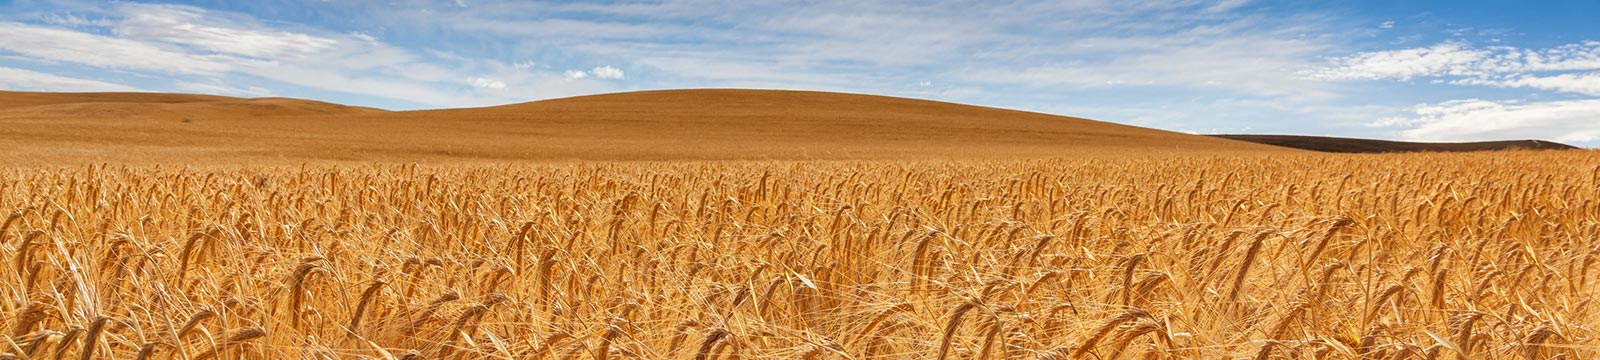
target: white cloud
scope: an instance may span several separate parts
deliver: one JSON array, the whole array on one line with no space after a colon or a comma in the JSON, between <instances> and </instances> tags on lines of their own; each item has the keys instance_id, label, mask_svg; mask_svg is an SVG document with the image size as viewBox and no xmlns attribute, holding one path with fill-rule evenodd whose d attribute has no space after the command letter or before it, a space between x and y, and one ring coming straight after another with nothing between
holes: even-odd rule
<instances>
[{"instance_id":1,"label":"white cloud","mask_svg":"<svg viewBox=\"0 0 1600 360\"><path fill-rule=\"evenodd\" d=\"M329 48L339 44L336 40L306 34L282 31L270 31L242 28L235 25L211 24L209 17L215 17L203 9L185 6L169 5L125 4L120 7L124 17L114 28L116 34L125 38L144 40L156 40L196 47L211 51L262 58L281 58L302 56ZM356 37L371 41L371 36L357 35Z\"/></svg>"},{"instance_id":2,"label":"white cloud","mask_svg":"<svg viewBox=\"0 0 1600 360\"><path fill-rule=\"evenodd\" d=\"M820 90L833 89L841 89L845 87L844 79L836 76L822 76L797 65L777 63L773 61L730 56L726 57L708 53L692 53L678 56L653 56L641 58L635 62L636 66L648 67L660 70L652 72L673 75L719 86L732 87L775 88Z\"/></svg>"},{"instance_id":3,"label":"white cloud","mask_svg":"<svg viewBox=\"0 0 1600 360\"><path fill-rule=\"evenodd\" d=\"M1205 9L1206 12L1215 13L1220 13L1230 11L1248 4L1253 0L1223 0Z\"/></svg>"},{"instance_id":4,"label":"white cloud","mask_svg":"<svg viewBox=\"0 0 1600 360\"><path fill-rule=\"evenodd\" d=\"M85 26L94 27L108 27L114 24L113 20L102 18L97 18L93 19L68 13L64 15L58 14L50 14L40 17L39 20L47 24L72 27L81 27Z\"/></svg>"},{"instance_id":5,"label":"white cloud","mask_svg":"<svg viewBox=\"0 0 1600 360\"><path fill-rule=\"evenodd\" d=\"M443 60L459 62L464 62L472 60L453 52L429 48L424 48L423 52L438 59Z\"/></svg>"},{"instance_id":6,"label":"white cloud","mask_svg":"<svg viewBox=\"0 0 1600 360\"><path fill-rule=\"evenodd\" d=\"M0 48L35 59L48 61L74 63L104 68L138 70L168 73L197 74L218 74L232 69L225 58L213 56L195 55L167 49L142 42L61 29L10 22L0 22L0 44Z\"/></svg>"},{"instance_id":7,"label":"white cloud","mask_svg":"<svg viewBox=\"0 0 1600 360\"><path fill-rule=\"evenodd\" d=\"M1487 51L1468 49L1464 45L1456 43L1443 43L1432 47L1361 53L1353 56L1335 59L1335 67L1302 72L1306 77L1323 80L1367 80L1390 79L1409 80L1415 77L1426 77L1448 75L1466 76L1471 75L1485 75L1484 62L1491 54Z\"/></svg>"},{"instance_id":8,"label":"white cloud","mask_svg":"<svg viewBox=\"0 0 1600 360\"><path fill-rule=\"evenodd\" d=\"M1585 42L1538 50L1502 46L1482 48L1473 48L1461 43L1442 43L1430 47L1369 52L1333 59L1333 66L1301 72L1306 77L1323 80L1371 80L1394 79L1405 81L1415 78L1469 78L1473 80L1458 82L1462 84L1483 85L1505 84L1514 78L1522 78L1529 73L1600 70L1600 41Z\"/></svg>"},{"instance_id":9,"label":"white cloud","mask_svg":"<svg viewBox=\"0 0 1600 360\"><path fill-rule=\"evenodd\" d=\"M105 29L76 29L0 21L0 56L27 62L52 64L71 63L127 72L135 76L165 78L171 81L166 90L244 96L268 96L274 92L263 85L289 85L333 92L404 101L400 108L418 105L450 107L492 105L615 90L615 86L604 82L566 82L559 71L538 70L532 62L511 64L459 55L446 50L400 48L361 32L330 33L311 30L289 30L297 25L278 23L262 23L249 16L185 6L121 3L106 12ZM42 77L36 71L20 69L8 72L7 86L23 88L22 82L55 84L26 86L43 89L93 88L127 90L131 88ZM583 76L610 79L622 79L622 69L603 65ZM87 20L62 17L55 22L88 24Z\"/></svg>"},{"instance_id":10,"label":"white cloud","mask_svg":"<svg viewBox=\"0 0 1600 360\"><path fill-rule=\"evenodd\" d=\"M610 66L602 66L587 70L567 70L562 73L564 77L571 80L588 79L613 79L611 80L623 79L625 75L623 70Z\"/></svg>"},{"instance_id":11,"label":"white cloud","mask_svg":"<svg viewBox=\"0 0 1600 360\"><path fill-rule=\"evenodd\" d=\"M1064 86L1080 88L1152 87L1229 90L1256 96L1318 97L1328 95L1322 84L1295 75L1329 47L1313 40L1289 37L1278 34L1254 34L1233 29L1196 28L1163 37L1104 37L1080 39L1080 43L1093 45L1088 51L1103 55L1074 57L1092 59L1017 68L978 67L963 75L970 80L994 84L1026 84L1038 86Z\"/></svg>"},{"instance_id":12,"label":"white cloud","mask_svg":"<svg viewBox=\"0 0 1600 360\"><path fill-rule=\"evenodd\" d=\"M610 66L602 66L591 69L590 73L596 78L601 79L623 79L625 75L623 71L617 68Z\"/></svg>"},{"instance_id":13,"label":"white cloud","mask_svg":"<svg viewBox=\"0 0 1600 360\"><path fill-rule=\"evenodd\" d=\"M1574 73L1545 76L1523 75L1515 78L1497 79L1464 79L1451 82L1452 84L1465 85L1480 85L1513 88L1526 88L1596 96L1600 96L1600 72L1593 72L1589 73Z\"/></svg>"},{"instance_id":14,"label":"white cloud","mask_svg":"<svg viewBox=\"0 0 1600 360\"><path fill-rule=\"evenodd\" d=\"M377 76L370 76L357 73L349 73L333 68L322 67L312 64L274 63L259 64L240 70L250 74L286 83L324 90L403 100L424 104L447 106L480 105L487 99L477 99L468 94L448 91L429 83Z\"/></svg>"},{"instance_id":15,"label":"white cloud","mask_svg":"<svg viewBox=\"0 0 1600 360\"><path fill-rule=\"evenodd\" d=\"M1600 42L1585 41L1546 49L1528 49L1503 46L1475 48L1459 43L1443 43L1431 47L1371 52L1334 59L1334 66L1304 73L1308 77L1326 80L1409 80L1422 77L1433 83L1472 86L1531 89L1600 97ZM1414 106L1410 115L1385 118L1368 124L1372 127L1394 129L1399 137L1410 140L1437 141L1475 141L1525 138L1584 143L1600 141L1600 99L1588 99L1545 101L1498 101L1469 99Z\"/></svg>"},{"instance_id":16,"label":"white cloud","mask_svg":"<svg viewBox=\"0 0 1600 360\"><path fill-rule=\"evenodd\" d=\"M1379 28L1384 29L1390 29L1394 27L1396 22L1392 21L1385 21L1379 25Z\"/></svg>"},{"instance_id":17,"label":"white cloud","mask_svg":"<svg viewBox=\"0 0 1600 360\"><path fill-rule=\"evenodd\" d=\"M233 86L217 83L209 83L189 82L185 81L176 83L175 87L182 92L221 95L251 97L266 97L275 96L271 90L257 86Z\"/></svg>"},{"instance_id":18,"label":"white cloud","mask_svg":"<svg viewBox=\"0 0 1600 360\"><path fill-rule=\"evenodd\" d=\"M1389 118L1370 124L1377 127L1394 128L1403 139L1423 141L1479 141L1513 139L1539 139L1563 142L1592 142L1600 139L1600 124L1595 121L1596 114L1600 114L1600 99L1592 99L1536 102L1498 101L1467 99L1420 105L1413 108L1413 116Z\"/></svg>"},{"instance_id":19,"label":"white cloud","mask_svg":"<svg viewBox=\"0 0 1600 360\"><path fill-rule=\"evenodd\" d=\"M530 61L519 61L513 63L513 67L517 69L524 70L531 69L535 67L537 63Z\"/></svg>"},{"instance_id":20,"label":"white cloud","mask_svg":"<svg viewBox=\"0 0 1600 360\"><path fill-rule=\"evenodd\" d=\"M1555 48L1538 51L1522 50L1514 54L1507 55L1508 61L1521 59L1527 71L1565 71L1588 70L1600 70L1600 41L1585 41L1580 43L1563 45Z\"/></svg>"},{"instance_id":21,"label":"white cloud","mask_svg":"<svg viewBox=\"0 0 1600 360\"><path fill-rule=\"evenodd\" d=\"M474 87L481 89L491 89L495 90L504 89L508 86L503 81L482 77L469 78L468 83Z\"/></svg>"},{"instance_id":22,"label":"white cloud","mask_svg":"<svg viewBox=\"0 0 1600 360\"><path fill-rule=\"evenodd\" d=\"M73 78L21 69L6 67L0 67L0 88L15 90L39 91L74 92L125 92L144 91L137 88L125 85L92 80Z\"/></svg>"}]
</instances>

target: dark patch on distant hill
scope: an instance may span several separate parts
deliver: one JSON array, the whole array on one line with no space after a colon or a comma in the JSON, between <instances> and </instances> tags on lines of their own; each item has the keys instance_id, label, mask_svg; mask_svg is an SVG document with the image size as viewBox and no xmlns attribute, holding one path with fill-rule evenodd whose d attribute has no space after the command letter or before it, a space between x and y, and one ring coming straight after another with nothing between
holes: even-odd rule
<instances>
[{"instance_id":1,"label":"dark patch on distant hill","mask_svg":"<svg viewBox=\"0 0 1600 360\"><path fill-rule=\"evenodd\" d=\"M1414 152L1460 152L1510 150L1558 150L1579 149L1576 147L1560 143L1538 140L1522 140L1500 141L1445 143L1408 142L1350 138L1284 135L1210 135L1215 137L1313 151L1340 153L1391 153Z\"/></svg>"}]
</instances>

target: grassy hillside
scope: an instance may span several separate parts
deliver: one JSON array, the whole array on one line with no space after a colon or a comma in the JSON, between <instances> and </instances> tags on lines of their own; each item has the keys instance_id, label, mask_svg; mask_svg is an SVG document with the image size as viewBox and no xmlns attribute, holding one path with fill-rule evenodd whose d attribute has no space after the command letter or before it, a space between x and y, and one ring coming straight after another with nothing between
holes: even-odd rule
<instances>
[{"instance_id":1,"label":"grassy hillside","mask_svg":"<svg viewBox=\"0 0 1600 360\"><path fill-rule=\"evenodd\" d=\"M1061 116L892 97L816 92L750 90L676 90L597 95L482 108L395 112L292 99L245 99L191 95L127 93L86 94L0 93L0 103L25 105L0 106L0 143L20 150L0 161L13 164L65 164L91 162L146 163L277 163L374 161L413 162L457 162L553 160L907 159L1032 158L1143 154L1202 154L1281 152L1281 148Z\"/></svg>"}]
</instances>

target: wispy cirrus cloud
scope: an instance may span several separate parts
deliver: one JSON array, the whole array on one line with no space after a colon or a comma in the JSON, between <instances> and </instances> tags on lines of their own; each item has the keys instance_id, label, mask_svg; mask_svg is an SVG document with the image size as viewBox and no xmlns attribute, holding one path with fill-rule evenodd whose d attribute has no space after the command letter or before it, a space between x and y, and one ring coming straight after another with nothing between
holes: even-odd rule
<instances>
[{"instance_id":1,"label":"wispy cirrus cloud","mask_svg":"<svg viewBox=\"0 0 1600 360\"><path fill-rule=\"evenodd\" d=\"M46 64L77 64L147 76L172 77L172 90L262 97L276 92L258 85L224 85L230 82L256 82L260 79L322 91L396 100L430 106L477 106L604 91L605 83L565 81L558 73L518 67L493 60L467 58L429 49L418 50L395 46L363 33L305 32L268 26L246 15L214 11L185 5L122 3L91 22L78 17L45 17L45 25L0 21L0 49L19 54L21 59ZM134 87L117 84L55 81L58 86L30 88L58 90L76 83L84 89L130 89ZM620 80L622 69L597 67L596 77ZM10 72L11 84L41 77Z\"/></svg>"},{"instance_id":2,"label":"wispy cirrus cloud","mask_svg":"<svg viewBox=\"0 0 1600 360\"><path fill-rule=\"evenodd\" d=\"M341 44L338 40L296 32L260 29L249 20L243 20L238 16L212 14L201 8L176 5L158 5L130 3L120 5L119 10L123 17L112 26L114 33L124 39L157 41L188 46L211 52L269 59L302 58Z\"/></svg>"},{"instance_id":3,"label":"wispy cirrus cloud","mask_svg":"<svg viewBox=\"0 0 1600 360\"><path fill-rule=\"evenodd\" d=\"M10 22L0 22L0 32L7 36L0 36L0 49L20 54L40 61L73 63L102 68L185 74L219 74L232 69L228 59L222 57L194 54L143 42L64 29Z\"/></svg>"},{"instance_id":4,"label":"wispy cirrus cloud","mask_svg":"<svg viewBox=\"0 0 1600 360\"><path fill-rule=\"evenodd\" d=\"M1588 73L1572 73L1546 76L1524 75L1499 79L1465 79L1453 81L1454 84L1477 85L1482 85L1511 88L1527 88L1593 96L1600 96L1600 72L1590 72Z\"/></svg>"},{"instance_id":5,"label":"wispy cirrus cloud","mask_svg":"<svg viewBox=\"0 0 1600 360\"><path fill-rule=\"evenodd\" d=\"M1504 46L1477 48L1461 43L1442 43L1430 47L1368 52L1333 59L1334 66L1300 72L1306 77L1322 80L1401 80L1426 79L1460 85L1467 85L1527 88L1596 95L1600 88L1600 65L1600 41L1587 41L1545 49L1527 49Z\"/></svg>"},{"instance_id":6,"label":"wispy cirrus cloud","mask_svg":"<svg viewBox=\"0 0 1600 360\"><path fill-rule=\"evenodd\" d=\"M0 66L0 89L17 89L37 91L97 91L108 92L141 91L141 89L124 85L93 80L75 78L40 72Z\"/></svg>"},{"instance_id":7,"label":"wispy cirrus cloud","mask_svg":"<svg viewBox=\"0 0 1600 360\"><path fill-rule=\"evenodd\" d=\"M1466 48L1464 44L1452 43L1444 43L1429 47L1369 52L1333 59L1334 66L1318 69L1301 71L1301 74L1309 78L1321 80L1377 80L1386 79L1409 80L1419 77L1458 76L1484 76L1493 71L1485 62L1493 55L1490 51Z\"/></svg>"},{"instance_id":8,"label":"wispy cirrus cloud","mask_svg":"<svg viewBox=\"0 0 1600 360\"><path fill-rule=\"evenodd\" d=\"M1195 29L1163 37L1096 37L1077 40L1073 45L1103 54L1089 59L1014 69L980 68L968 74L974 79L983 82L1090 88L1097 89L1123 87L1209 89L1230 91L1253 96L1303 96L1324 94L1323 85L1294 76L1332 46L1312 39L1302 39L1281 34L1255 33L1245 24L1229 24L1238 30ZM1274 50L1263 53L1262 48Z\"/></svg>"},{"instance_id":9,"label":"wispy cirrus cloud","mask_svg":"<svg viewBox=\"0 0 1600 360\"><path fill-rule=\"evenodd\" d=\"M199 82L181 81L174 84L176 89L183 92L234 96L253 97L267 97L277 95L271 90L263 87L250 85L242 86L230 85L219 81L207 82Z\"/></svg>"},{"instance_id":10,"label":"wispy cirrus cloud","mask_svg":"<svg viewBox=\"0 0 1600 360\"><path fill-rule=\"evenodd\" d=\"M70 13L63 14L46 14L41 16L39 20L47 24L71 27L83 27L87 26L100 27L108 27L114 25L114 22L109 19L103 18L93 18Z\"/></svg>"}]
</instances>

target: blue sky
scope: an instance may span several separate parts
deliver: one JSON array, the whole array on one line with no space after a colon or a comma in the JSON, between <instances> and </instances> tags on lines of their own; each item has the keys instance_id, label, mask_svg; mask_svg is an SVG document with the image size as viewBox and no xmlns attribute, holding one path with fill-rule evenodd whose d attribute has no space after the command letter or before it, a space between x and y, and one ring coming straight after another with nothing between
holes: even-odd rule
<instances>
[{"instance_id":1,"label":"blue sky","mask_svg":"<svg viewBox=\"0 0 1600 360\"><path fill-rule=\"evenodd\" d=\"M50 91L151 91L294 97L394 109L484 106L587 94L654 89L725 87L825 90L902 96L1044 112L1196 133L1285 133L1444 141L1534 138L1600 147L1600 24L1600 1L1252 1L1248 0L872 1L663 0L602 2L445 0L441 1L208 1L172 2L30 1L0 2L0 89Z\"/></svg>"}]
</instances>

